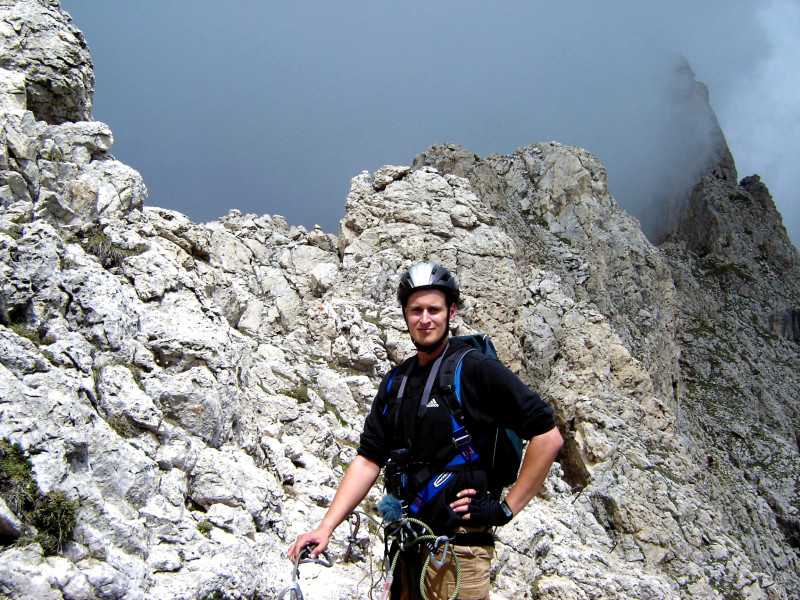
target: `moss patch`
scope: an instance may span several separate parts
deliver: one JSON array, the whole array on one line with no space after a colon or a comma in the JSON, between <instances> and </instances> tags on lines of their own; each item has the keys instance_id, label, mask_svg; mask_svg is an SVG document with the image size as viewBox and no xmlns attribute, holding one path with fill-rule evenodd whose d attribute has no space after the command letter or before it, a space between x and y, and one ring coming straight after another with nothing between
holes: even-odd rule
<instances>
[{"instance_id":1,"label":"moss patch","mask_svg":"<svg viewBox=\"0 0 800 600\"><path fill-rule=\"evenodd\" d=\"M212 529L213 525L209 520L205 519L197 523L197 529L202 535L207 536Z\"/></svg>"},{"instance_id":2,"label":"moss patch","mask_svg":"<svg viewBox=\"0 0 800 600\"><path fill-rule=\"evenodd\" d=\"M216 589L210 593L205 595L200 598L200 600L232 600L232 598L227 594L218 589Z\"/></svg>"},{"instance_id":3,"label":"moss patch","mask_svg":"<svg viewBox=\"0 0 800 600\"><path fill-rule=\"evenodd\" d=\"M310 401L308 394L308 387L304 385L300 385L292 387L288 390L284 391L283 394L292 398L296 400L301 403L305 403Z\"/></svg>"},{"instance_id":4,"label":"moss patch","mask_svg":"<svg viewBox=\"0 0 800 600\"><path fill-rule=\"evenodd\" d=\"M121 437L128 439L134 438L139 434L139 430L135 423L126 415L117 415L106 418L106 421L110 428Z\"/></svg>"},{"instance_id":5,"label":"moss patch","mask_svg":"<svg viewBox=\"0 0 800 600\"><path fill-rule=\"evenodd\" d=\"M36 346L49 345L55 342L55 339L51 336L42 336L37 330L29 328L25 325L21 323L15 323L10 326L11 330L16 334L29 340L35 344Z\"/></svg>"}]
</instances>

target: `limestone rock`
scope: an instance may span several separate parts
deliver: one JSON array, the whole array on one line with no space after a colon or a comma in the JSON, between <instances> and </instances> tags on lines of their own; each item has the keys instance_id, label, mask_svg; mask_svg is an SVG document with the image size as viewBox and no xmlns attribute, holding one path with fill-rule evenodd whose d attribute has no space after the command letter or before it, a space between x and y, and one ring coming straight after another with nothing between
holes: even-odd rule
<instances>
[{"instance_id":1,"label":"limestone rock","mask_svg":"<svg viewBox=\"0 0 800 600\"><path fill-rule=\"evenodd\" d=\"M0 535L18 537L21 535L24 530L24 526L22 522L13 512L2 498L0 498Z\"/></svg>"},{"instance_id":2,"label":"limestone rock","mask_svg":"<svg viewBox=\"0 0 800 600\"><path fill-rule=\"evenodd\" d=\"M140 174L107 154L114 140L108 125L91 120L91 99L94 78L86 44L81 33L70 24L68 15L60 10L57 2L42 0L19 0L0 4L0 110L3 119L0 129L0 204L4 211L4 218L15 223L25 223L37 218L78 228L85 221L104 216L116 217L141 208L147 193Z\"/></svg>"},{"instance_id":3,"label":"limestone rock","mask_svg":"<svg viewBox=\"0 0 800 600\"><path fill-rule=\"evenodd\" d=\"M2 104L0 104L0 112L4 113L26 109L27 103L25 88L25 78L24 74L4 69L0 69L0 96L2 99Z\"/></svg>"},{"instance_id":4,"label":"limestone rock","mask_svg":"<svg viewBox=\"0 0 800 600\"><path fill-rule=\"evenodd\" d=\"M36 544L11 543L27 524L0 502L0 593L20 598L194 599L220 593L233 598L275 597L292 579L285 547L320 521L358 444L360 429L382 374L413 351L394 293L401 270L420 260L441 261L456 272L463 292L455 333L489 332L504 362L553 406L566 444L538 497L498 535L492 599L533 598L793 598L800 594L797 411L800 365L797 324L800 264L766 188L755 175L736 184L735 168L720 131L711 127L713 152L670 236L655 247L609 194L604 166L583 149L543 142L484 159L454 144L430 147L409 166L389 166L353 177L338 235L288 225L281 216L230 214L213 223L196 224L176 211L143 206L146 191L139 175L107 155L114 137L107 126L90 120L91 67L83 40L54 1L0 2L0 112L0 436L24 447L42 493L61 490L80 502L74 534L55 557ZM356 563L341 562L352 542L348 523L335 530L329 550L338 563L333 570L309 566L301 582L307 597L369 598L384 547L369 524L356 537ZM687 70L684 100L712 118L706 95ZM371 514L382 493L376 485L360 508Z\"/></svg>"},{"instance_id":5,"label":"limestone rock","mask_svg":"<svg viewBox=\"0 0 800 600\"><path fill-rule=\"evenodd\" d=\"M0 6L0 68L24 74L28 109L34 112L36 119L56 124L68 121L85 121L91 119L91 101L94 85L94 76L87 45L82 33L71 24L69 16L60 10L58 2L51 0L5 0Z\"/></svg>"}]
</instances>

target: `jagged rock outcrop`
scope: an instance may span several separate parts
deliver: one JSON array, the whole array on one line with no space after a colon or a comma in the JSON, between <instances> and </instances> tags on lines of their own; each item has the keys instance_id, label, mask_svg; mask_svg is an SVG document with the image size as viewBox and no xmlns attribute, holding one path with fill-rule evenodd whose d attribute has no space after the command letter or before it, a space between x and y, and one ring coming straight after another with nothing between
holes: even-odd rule
<instances>
[{"instance_id":1,"label":"jagged rock outcrop","mask_svg":"<svg viewBox=\"0 0 800 600\"><path fill-rule=\"evenodd\" d=\"M271 598L292 580L284 549L296 535L319 521L358 442L358 433L381 374L412 351L394 295L399 272L413 262L433 258L455 269L465 295L456 330L490 332L503 359L554 405L567 444L538 499L499 533L492 598L793 598L800 594L797 409L800 357L796 333L800 266L766 190L755 178L716 177L713 168L696 184L686 217L663 245L653 246L609 194L603 165L583 150L552 143L527 146L510 155L480 158L455 145L433 146L407 167L388 166L353 178L338 236L288 225L282 217L230 214L216 222L199 226L177 212L142 205L146 192L139 175L110 157L111 131L82 113L62 123L34 107L28 69L6 63L0 82L0 437L25 449L41 493L60 491L79 505L73 535L53 554L24 512L0 502L0 594L16 598L204 598L215 592L230 598ZM336 569L301 572L306 598L366 598L379 579L374 562L383 552L373 527L361 527L351 564L343 562L349 531L343 524L331 544ZM53 2L0 4L0 19L8 48L40 35L42 19L73 36L65 56L91 81L84 41ZM79 85L63 103L90 107ZM381 496L375 488L364 505L368 511Z\"/></svg>"},{"instance_id":2,"label":"jagged rock outcrop","mask_svg":"<svg viewBox=\"0 0 800 600\"><path fill-rule=\"evenodd\" d=\"M91 121L73 122L51 125L37 119L35 114L26 109L24 89L19 73L0 69L0 89L7 90L3 104L7 108L0 133L0 173L0 198L6 217L16 223L44 220L63 226L70 226L107 213L118 215L140 208L146 195L146 189L140 175L129 167L113 159L107 152L113 142L112 132L105 124Z\"/></svg>"},{"instance_id":3,"label":"jagged rock outcrop","mask_svg":"<svg viewBox=\"0 0 800 600\"><path fill-rule=\"evenodd\" d=\"M146 189L139 174L107 153L113 142L113 136L107 125L91 120L91 99L94 77L85 39L60 9L57 0L0 1L0 88L2 92L3 126L0 132L0 202L7 218L19 224L41 218L64 226L109 212L116 215L140 208L146 195Z\"/></svg>"},{"instance_id":4,"label":"jagged rock outcrop","mask_svg":"<svg viewBox=\"0 0 800 600\"><path fill-rule=\"evenodd\" d=\"M0 68L24 76L24 84L28 107L38 120L51 124L91 120L91 105L94 86L94 75L87 45L81 32L71 23L67 14L61 11L58 0L1 0L0 5Z\"/></svg>"}]
</instances>

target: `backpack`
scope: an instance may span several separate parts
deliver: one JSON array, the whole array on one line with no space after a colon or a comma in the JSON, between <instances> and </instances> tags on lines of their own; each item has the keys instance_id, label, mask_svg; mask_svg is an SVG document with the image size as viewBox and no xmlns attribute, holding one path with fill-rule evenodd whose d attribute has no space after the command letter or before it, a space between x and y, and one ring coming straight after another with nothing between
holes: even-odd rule
<instances>
[{"instance_id":1,"label":"backpack","mask_svg":"<svg viewBox=\"0 0 800 600\"><path fill-rule=\"evenodd\" d=\"M499 490L515 482L521 465L523 450L523 441L513 430L505 428L496 428L493 440L486 440L492 444L491 459L489 469L489 481L490 489ZM462 340L480 352L496 359L498 356L491 340L485 333L465 336L455 336L454 339ZM452 382L444 382L440 380L443 389L448 389L444 386L452 385L455 398L460 409L461 405L460 386L459 378L461 363L466 352L453 355L459 358L457 368ZM463 422L463 413L460 418ZM442 374L447 374L443 369Z\"/></svg>"},{"instance_id":2,"label":"backpack","mask_svg":"<svg viewBox=\"0 0 800 600\"><path fill-rule=\"evenodd\" d=\"M418 416L423 415L435 383L442 394L450 411L454 445L458 451L449 463L441 467L438 475L425 469L422 478L428 481L409 508L415 514L431 501L443 488L448 479L458 467L479 459L481 455L485 456L483 463L487 466L488 489L498 496L503 488L514 483L517 477L522 458L523 442L513 430L497 427L492 435L473 441L465 425L465 417L462 407L460 376L463 359L469 352L476 351L496 359L497 353L488 335L453 336L469 346L447 356L442 355L434 362L420 402ZM394 376L405 369L401 364L390 376L387 385L387 390L391 389ZM402 398L405 382L404 377L396 394L398 399Z\"/></svg>"}]
</instances>

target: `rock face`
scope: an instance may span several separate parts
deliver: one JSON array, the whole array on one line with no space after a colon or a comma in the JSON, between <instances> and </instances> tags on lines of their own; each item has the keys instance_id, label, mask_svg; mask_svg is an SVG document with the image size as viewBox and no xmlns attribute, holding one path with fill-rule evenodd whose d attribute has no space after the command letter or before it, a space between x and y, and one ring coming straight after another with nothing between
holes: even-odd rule
<instances>
[{"instance_id":1,"label":"rock face","mask_svg":"<svg viewBox=\"0 0 800 600\"><path fill-rule=\"evenodd\" d=\"M499 532L492 598L719 598L788 599L800 596L798 485L800 263L766 189L755 176L736 183L731 159L722 178L712 164L694 188L677 229L657 248L608 193L605 169L584 150L551 143L522 147L512 155L480 158L457 146L434 146L405 167L388 166L353 178L338 236L288 225L282 217L230 214L217 222L198 226L177 212L142 205L146 191L139 175L107 154L113 140L108 126L88 120L91 67L83 40L54 2L0 3L5 68L0 75L0 437L25 449L41 492L61 491L80 504L72 539L52 556L33 537L31 526L4 501L0 505L0 596L18 598L273 598L291 581L291 564L283 557L290 540L319 521L357 445L359 430L381 374L412 351L394 295L400 271L418 260L438 260L456 271L465 297L456 332L488 332L504 360L555 407L566 445L537 500ZM360 527L351 562L343 562L350 531L343 524L331 545L336 568L302 567L300 583L307 598L374 598L382 546L372 527ZM38 104L39 76L53 82L57 72L84 82L66 84L51 114ZM9 48L35 48L38 39L54 35L67 41L54 58L9 56ZM376 488L365 503L365 511L381 498Z\"/></svg>"},{"instance_id":2,"label":"rock face","mask_svg":"<svg viewBox=\"0 0 800 600\"><path fill-rule=\"evenodd\" d=\"M52 124L91 120L91 98L94 87L94 75L88 49L82 33L69 22L69 16L60 11L58 0L0 0L0 67L24 76L28 107L37 119Z\"/></svg>"}]
</instances>

